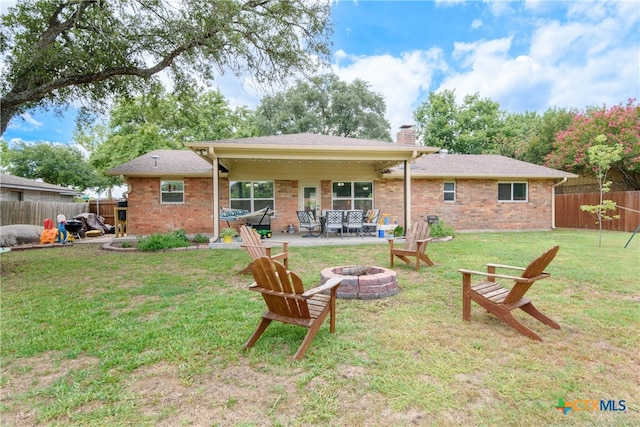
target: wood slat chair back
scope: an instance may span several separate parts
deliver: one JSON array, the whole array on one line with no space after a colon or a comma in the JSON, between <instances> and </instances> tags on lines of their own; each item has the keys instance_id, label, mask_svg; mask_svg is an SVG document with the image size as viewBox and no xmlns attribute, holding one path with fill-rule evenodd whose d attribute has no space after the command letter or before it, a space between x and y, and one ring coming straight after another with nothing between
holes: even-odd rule
<instances>
[{"instance_id":1,"label":"wood slat chair back","mask_svg":"<svg viewBox=\"0 0 640 427\"><path fill-rule=\"evenodd\" d=\"M274 260L279 260L284 262L284 266L288 268L288 260L289 256L288 249L288 242L273 240L269 240L269 246L265 245L264 240L262 240L260 235L252 228L246 225L242 225L240 228L240 234L243 242L241 247L247 250L252 260L245 269L240 272L242 274L248 274L251 270L253 260L255 260L263 256L267 256ZM272 249L271 244L282 245L282 251L276 254L272 254Z\"/></svg>"},{"instance_id":2,"label":"wood slat chair back","mask_svg":"<svg viewBox=\"0 0 640 427\"><path fill-rule=\"evenodd\" d=\"M555 245L534 260L525 268L511 266L499 264L487 264L487 272L482 272L463 269L458 270L463 274L463 320L470 321L471 309L471 301L475 302L521 333L532 339L541 341L540 336L516 319L511 312L518 308L545 324L555 329L561 329L557 323L539 311L530 300L524 297L534 282L551 276L545 269L555 257L559 250L559 246ZM510 290L497 283L497 279L513 280L513 285ZM521 271L521 276L498 273L498 269ZM471 279L472 275L484 276L485 280L472 284Z\"/></svg>"},{"instance_id":3,"label":"wood slat chair back","mask_svg":"<svg viewBox=\"0 0 640 427\"><path fill-rule=\"evenodd\" d=\"M526 293L533 284L535 280L545 278L550 275L544 271L555 257L560 247L556 245L546 251L541 255L530 263L520 276L524 278L535 279L528 282L515 282L513 287L504 300L504 304L508 304L516 302L523 298Z\"/></svg>"},{"instance_id":4,"label":"wood slat chair back","mask_svg":"<svg viewBox=\"0 0 640 427\"><path fill-rule=\"evenodd\" d=\"M265 256L257 259L253 262L252 274L255 281L249 289L261 293L268 309L262 316L261 320L254 333L245 345L244 350L252 347L273 320L302 327L309 329L302 343L294 356L295 361L301 359L327 316L330 315L330 333L335 332L335 303L338 289L343 277L337 276L331 279L321 286L305 292L302 280L298 275L287 270L286 266Z\"/></svg>"},{"instance_id":5,"label":"wood slat chair back","mask_svg":"<svg viewBox=\"0 0 640 427\"><path fill-rule=\"evenodd\" d=\"M408 251L414 251L418 250L418 246L419 242L429 239L430 235L430 229L429 224L425 221L419 221L412 224L410 228L405 237L404 249Z\"/></svg>"},{"instance_id":6,"label":"wood slat chair back","mask_svg":"<svg viewBox=\"0 0 640 427\"><path fill-rule=\"evenodd\" d=\"M287 270L281 263L271 263L263 259L257 259L252 270L252 272L255 282L266 291L262 293L268 308L274 315L285 318L304 319L305 326L309 324L311 320L308 304L306 300L300 298L300 295L304 293L304 287L302 281L298 275L293 272L287 272Z\"/></svg>"},{"instance_id":7,"label":"wood slat chair back","mask_svg":"<svg viewBox=\"0 0 640 427\"><path fill-rule=\"evenodd\" d=\"M421 261L431 266L435 265L431 259L427 255L426 250L428 242L432 240L430 237L430 229L429 224L425 221L417 221L411 225L404 238L399 239L393 238L388 239L390 247L390 266L394 267L394 257L398 257L408 265L412 264L409 257L415 258L415 270L419 270ZM404 244L402 248L394 246L394 241L404 239Z\"/></svg>"}]
</instances>

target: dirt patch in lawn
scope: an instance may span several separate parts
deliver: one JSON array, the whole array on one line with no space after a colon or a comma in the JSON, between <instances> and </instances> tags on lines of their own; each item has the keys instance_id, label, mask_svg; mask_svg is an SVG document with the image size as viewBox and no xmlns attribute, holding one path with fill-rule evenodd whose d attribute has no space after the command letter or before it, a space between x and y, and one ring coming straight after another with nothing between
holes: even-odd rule
<instances>
[{"instance_id":1,"label":"dirt patch in lawn","mask_svg":"<svg viewBox=\"0 0 640 427\"><path fill-rule=\"evenodd\" d=\"M99 363L99 358L82 355L74 359L62 359L57 352L48 352L29 358L19 359L14 362L2 366L2 383L1 392L4 409L2 415L2 425L11 426L32 426L38 424L37 415L30 398L24 399L27 394L34 394L34 399L39 399L40 401L53 400L54 396L48 393L38 393L37 390L45 390L69 375L73 371L85 370Z\"/></svg>"}]
</instances>

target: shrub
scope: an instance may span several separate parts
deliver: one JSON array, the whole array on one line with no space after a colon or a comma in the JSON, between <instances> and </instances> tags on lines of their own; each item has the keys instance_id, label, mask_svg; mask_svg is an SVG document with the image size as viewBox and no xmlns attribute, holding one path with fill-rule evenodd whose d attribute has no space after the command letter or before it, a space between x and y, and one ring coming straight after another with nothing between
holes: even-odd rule
<instances>
[{"instance_id":1,"label":"shrub","mask_svg":"<svg viewBox=\"0 0 640 427\"><path fill-rule=\"evenodd\" d=\"M194 242L197 243L201 244L203 243L207 243L209 242L209 238L206 236L200 234L196 234L193 239Z\"/></svg>"},{"instance_id":2,"label":"shrub","mask_svg":"<svg viewBox=\"0 0 640 427\"><path fill-rule=\"evenodd\" d=\"M431 228L430 237L437 238L447 237L450 236L454 236L455 233L453 228L447 225L443 222L439 221L430 225Z\"/></svg>"},{"instance_id":3,"label":"shrub","mask_svg":"<svg viewBox=\"0 0 640 427\"><path fill-rule=\"evenodd\" d=\"M140 238L137 244L137 248L142 251L156 251L181 247L187 247L191 245L190 241L187 239L186 234L183 229L182 229L165 234L153 234L144 238Z\"/></svg>"}]
</instances>

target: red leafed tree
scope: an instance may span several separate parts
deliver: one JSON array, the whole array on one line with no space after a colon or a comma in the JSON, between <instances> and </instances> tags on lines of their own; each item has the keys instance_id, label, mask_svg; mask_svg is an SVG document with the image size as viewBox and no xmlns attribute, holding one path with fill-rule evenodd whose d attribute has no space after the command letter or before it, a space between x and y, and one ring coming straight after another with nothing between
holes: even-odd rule
<instances>
[{"instance_id":1,"label":"red leafed tree","mask_svg":"<svg viewBox=\"0 0 640 427\"><path fill-rule=\"evenodd\" d=\"M635 99L630 99L626 105L619 105L609 108L591 108L582 113L576 115L568 130L557 133L553 151L546 158L546 166L566 170L585 176L595 176L589 164L587 152L588 148L595 144L595 138L599 135L605 135L604 144L612 146L618 144L623 146L621 159L611 165L609 176L614 185L623 190L640 190L640 106Z\"/></svg>"}]
</instances>

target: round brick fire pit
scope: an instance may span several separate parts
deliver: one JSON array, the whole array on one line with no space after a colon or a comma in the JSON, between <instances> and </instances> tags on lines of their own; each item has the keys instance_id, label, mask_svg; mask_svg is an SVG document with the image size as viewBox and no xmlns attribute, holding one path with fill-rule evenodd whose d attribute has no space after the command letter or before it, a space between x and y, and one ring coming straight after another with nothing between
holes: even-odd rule
<instances>
[{"instance_id":1,"label":"round brick fire pit","mask_svg":"<svg viewBox=\"0 0 640 427\"><path fill-rule=\"evenodd\" d=\"M337 275L342 275L344 279L338 289L337 294L337 298L352 299L378 299L388 297L396 294L398 290L398 286L396 272L392 270L380 267L373 266L369 268L367 272L360 275L343 275L343 269L351 270L358 267L354 266L340 266L336 267L330 267L321 271L321 283L323 284L331 278Z\"/></svg>"}]
</instances>

